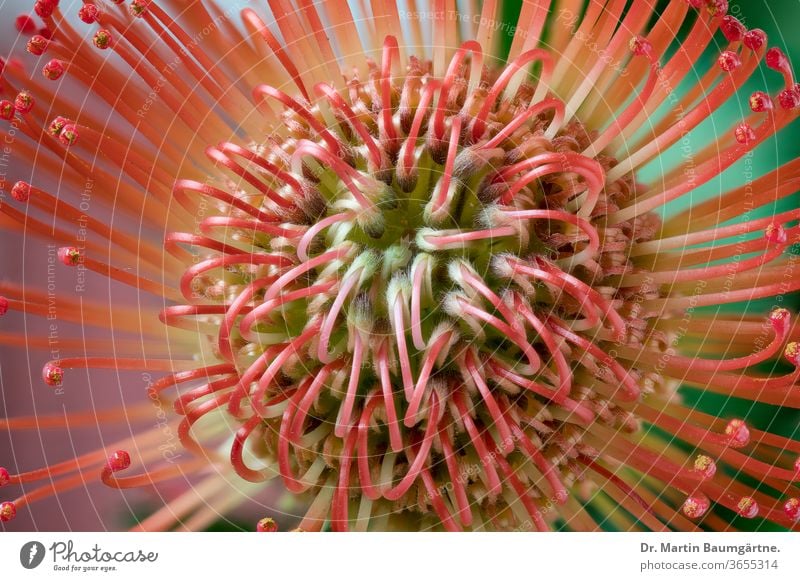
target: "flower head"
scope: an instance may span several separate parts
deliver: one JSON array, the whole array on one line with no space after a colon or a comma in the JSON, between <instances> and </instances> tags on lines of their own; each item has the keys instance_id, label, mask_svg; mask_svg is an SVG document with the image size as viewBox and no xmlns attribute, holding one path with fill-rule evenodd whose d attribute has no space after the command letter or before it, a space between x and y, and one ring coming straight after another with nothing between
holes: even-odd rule
<instances>
[{"instance_id":1,"label":"flower head","mask_svg":"<svg viewBox=\"0 0 800 581\"><path fill-rule=\"evenodd\" d=\"M243 498L236 488L276 480L308 503L301 530L463 529L730 528L730 513L791 528L798 522L799 442L739 417L718 417L681 402L680 385L733 399L788 408L800 407L796 326L783 298L800 287L793 263L800 211L779 205L795 192L797 159L705 201L678 206L797 118L800 96L787 55L728 13L727 1L672 2L654 23L650 8L590 5L583 17L525 3L505 60L500 57L496 2L485 2L481 14L460 14L447 2L428 19L376 2L364 26L347 5L271 2L273 24L248 7L235 23L220 3L194 4L191 13L173 15L157 1L134 1L125 12L86 2L74 18L62 17L58 1L38 1L34 10L53 34L30 38L29 51L48 60L35 82L23 63L9 61L2 77L14 96L0 111L16 134L15 155L35 166L34 179L9 187L15 202L0 205L6 221L58 243L57 260L86 277L100 276L161 299L158 311L60 296L62 317L84 325L115 325L141 342L138 349L104 345L45 363L42 378L55 389L77 389L71 369L157 373L145 396L175 408L168 424L188 454L178 462L162 453L159 429L142 428L111 447L28 472L0 471L0 484L23 485L21 496L0 506L4 522L32 501L82 484L88 473L114 488L131 488L188 476L195 487L139 524L145 530L170 528L178 517L199 528ZM752 92L747 113L705 145L687 137L733 98L762 63L784 79L781 92ZM48 317L48 295L41 291L2 282L5 309ZM681 148L683 158L649 181L640 170L672 148ZM771 299L775 305L759 316L719 308L755 299ZM62 76L86 87L87 96L53 88ZM716 38L723 46L706 71L700 58ZM115 421L140 421L135 408L108 412ZM4 427L21 431L37 420L9 417ZM256 515L254 529L273 532L276 521ZM167 232L164 244L135 232ZM695 77L703 80L681 94L675 88ZM102 217L108 208L125 216L121 223ZM80 415L64 425L94 421Z\"/></svg>"}]
</instances>

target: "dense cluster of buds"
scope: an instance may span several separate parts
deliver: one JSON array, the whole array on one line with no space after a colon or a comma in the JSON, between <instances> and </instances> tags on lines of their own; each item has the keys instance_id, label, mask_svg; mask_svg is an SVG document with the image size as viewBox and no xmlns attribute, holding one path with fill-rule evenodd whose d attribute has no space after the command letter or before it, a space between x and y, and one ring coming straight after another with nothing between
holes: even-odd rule
<instances>
[{"instance_id":1,"label":"dense cluster of buds","mask_svg":"<svg viewBox=\"0 0 800 581\"><path fill-rule=\"evenodd\" d=\"M44 79L73 78L121 122L103 124L81 100L30 78L20 61L7 62L3 78L16 97L0 103L0 115L29 140L15 147L41 174L61 176L63 191L92 180L109 206L167 233L164 246L90 216L67 195L24 180L8 188L19 207L3 202L0 210L7 221L60 242L59 262L163 298L160 333L125 305L115 305L113 322L126 332L174 347L164 359L106 350L46 362L41 376L50 387L67 386L70 368L160 372L146 395L174 406L173 428L191 456L177 464L160 457L158 430L145 429L111 447L25 473L0 468L0 485L23 485L21 496L0 506L3 522L33 501L79 485L93 472L108 486L126 489L188 476L195 487L139 524L141 529L201 528L241 500L234 482L262 484L275 479L308 503L300 529L366 530L735 529L730 514L796 528L799 516L800 442L738 417L717 417L683 403L680 387L785 408L800 408L798 330L783 298L800 288L794 265L800 210L785 205L800 183L800 160L793 160L753 181L680 209L676 204L745 158L799 116L800 94L787 55L728 13L726 1L672 1L654 23L648 2L590 3L581 18L549 13L548 2L524 3L506 62L498 61L496 3L487 1L467 36L448 4L430 22L412 18L404 29L394 3L374 3L364 32L345 3L269 2L285 44L253 9L241 11L241 30L213 2L177 19L155 2L84 4L77 17L96 29L81 34L60 14L57 0L38 0L34 9L49 32L30 37L27 51L45 60ZM674 147L737 94L762 62L785 78L778 95L755 91L746 115L646 183L637 171ZM46 316L45 293L2 282L3 309ZM772 297L775 305L762 315L708 308ZM105 325L104 307L82 300L73 322ZM59 418L8 418L0 425L19 431ZM68 226L77 222L92 233L86 245L76 247ZM723 48L705 71L700 56L721 38ZM108 412L117 421L139 421L135 409ZM257 516L257 531L276 531L275 520ZM684 23L690 23L680 51L669 51ZM553 27L548 48L538 47L545 26ZM703 79L681 94L674 90L689 78ZM37 27L20 18L16 28L31 34ZM96 422L96 416L78 416L69 425ZM139 475L125 475L136 466L149 466Z\"/></svg>"}]
</instances>

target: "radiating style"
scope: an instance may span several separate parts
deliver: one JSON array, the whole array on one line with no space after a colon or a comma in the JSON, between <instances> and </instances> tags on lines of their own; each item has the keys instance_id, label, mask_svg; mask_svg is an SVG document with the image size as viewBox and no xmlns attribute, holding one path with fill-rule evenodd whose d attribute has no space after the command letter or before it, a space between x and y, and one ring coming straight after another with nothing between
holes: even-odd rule
<instances>
[{"instance_id":1,"label":"radiating style","mask_svg":"<svg viewBox=\"0 0 800 581\"><path fill-rule=\"evenodd\" d=\"M16 21L37 61L8 59L2 68L4 136L14 132L13 159L35 169L34 180L4 184L2 226L20 236L44 236L58 246L59 267L83 269L88 285L105 277L160 299L155 307L118 302L111 310L85 297L58 296L60 318L83 325L111 326L131 339L114 345L61 337L70 355L47 361L47 337L27 337L28 345L42 346L43 384L80 391L85 367L152 374L153 381L130 406L68 417L9 417L0 421L11 432L113 421L137 426L151 401L165 402L186 454L177 462L165 457L151 421L123 441L27 472L0 468L3 521L89 479L120 489L190 477L194 487L139 523L137 529L204 528L242 499L238 487L279 482L305 506L300 530L737 530L741 518L795 529L800 518L800 440L742 417L709 414L681 401L680 385L741 401L789 409L800 407L798 329L787 298L800 288L796 257L800 163L796 158L741 186L728 187L723 174L794 121L800 110L800 92L787 57L764 33L727 14L727 1L672 0L657 13L650 0L524 2L516 22L503 22L500 3L413 2L274 1L236 13L214 2L85 2L77 14L63 14L56 0L38 0L34 17ZM4 272L2 309L47 318L48 294L19 284ZM726 104L742 97L750 107L706 141L687 138ZM785 79L783 90L742 96L742 87L764 69ZM253 514L253 530L276 531L276 521ZM658 179L642 178L641 169L660 160ZM728 308L760 299L764 312ZM90 213L80 203L88 182L92 188ZM697 189L710 184L720 191L701 200ZM663 153L690 142L678 160Z\"/></svg>"}]
</instances>

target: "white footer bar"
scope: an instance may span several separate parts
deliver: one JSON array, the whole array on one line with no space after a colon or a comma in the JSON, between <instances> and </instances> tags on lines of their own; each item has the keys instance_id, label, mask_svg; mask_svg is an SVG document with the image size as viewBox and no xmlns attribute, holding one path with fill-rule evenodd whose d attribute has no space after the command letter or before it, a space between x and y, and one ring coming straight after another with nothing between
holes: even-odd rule
<instances>
[{"instance_id":1,"label":"white footer bar","mask_svg":"<svg viewBox=\"0 0 800 581\"><path fill-rule=\"evenodd\" d=\"M789 533L684 533L611 533L403 534L381 533L362 534L260 533L1 533L0 538L0 580L55 579L164 580L189 574L204 580L232 581L245 578L269 580L379 581L478 580L538 580L546 576L559 580L582 579L642 580L649 579L707 579L709 575L722 579L767 579L796 581L800 576L800 535Z\"/></svg>"}]
</instances>

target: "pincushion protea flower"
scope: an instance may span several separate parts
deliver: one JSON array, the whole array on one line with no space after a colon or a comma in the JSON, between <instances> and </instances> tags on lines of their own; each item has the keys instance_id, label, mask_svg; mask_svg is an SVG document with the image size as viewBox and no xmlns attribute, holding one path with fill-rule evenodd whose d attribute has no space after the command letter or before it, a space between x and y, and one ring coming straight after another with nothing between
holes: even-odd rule
<instances>
[{"instance_id":1,"label":"pincushion protea flower","mask_svg":"<svg viewBox=\"0 0 800 581\"><path fill-rule=\"evenodd\" d=\"M797 332L783 298L800 287L793 263L800 211L782 207L798 187L798 159L699 203L676 205L744 159L799 115L800 91L784 52L728 14L726 1L671 0L656 19L651 1L571 3L525 2L514 27L502 25L496 0L458 13L453 2L359 3L270 0L270 17L245 8L238 23L217 4L194 2L183 10L154 1L84 3L77 16L94 29L88 35L52 0L39 0L34 7L45 28L27 43L41 73L11 58L3 71L5 136L15 135L13 159L34 168L34 180L4 184L4 225L57 241L61 263L163 298L160 311L116 303L110 311L84 297L58 296L60 318L85 325L112 325L140 343L103 344L44 364L44 383L80 390L76 367L156 374L147 395L174 404L173 424L193 458L171 463L158 451L159 431L143 428L122 442L29 472L0 471L1 483L23 488L0 508L4 522L27 505L95 478L120 489L189 477L196 487L140 523L140 529L200 528L236 503L239 483L277 480L309 502L302 530L471 529L736 529L731 515L797 527L800 442L737 417L717 417L681 403L679 384L737 400L799 408ZM707 143L687 137L739 93L763 63L785 79L782 91L752 93L746 114ZM112 421L136 424L143 415L135 407L94 414L3 419L5 430ZM2 309L47 317L48 294L4 281ZM679 163L662 162L660 179L645 182L638 170L674 146L684 148ZM765 298L776 306L757 317L715 307ZM166 231L166 251L142 232ZM80 204L87 183L92 185L92 214ZM508 58L501 58L502 35L513 32ZM260 531L276 530L275 521L254 516ZM28 337L27 344L47 348L47 337ZM63 348L83 349L79 334ZM717 52L710 66L699 57Z\"/></svg>"}]
</instances>

